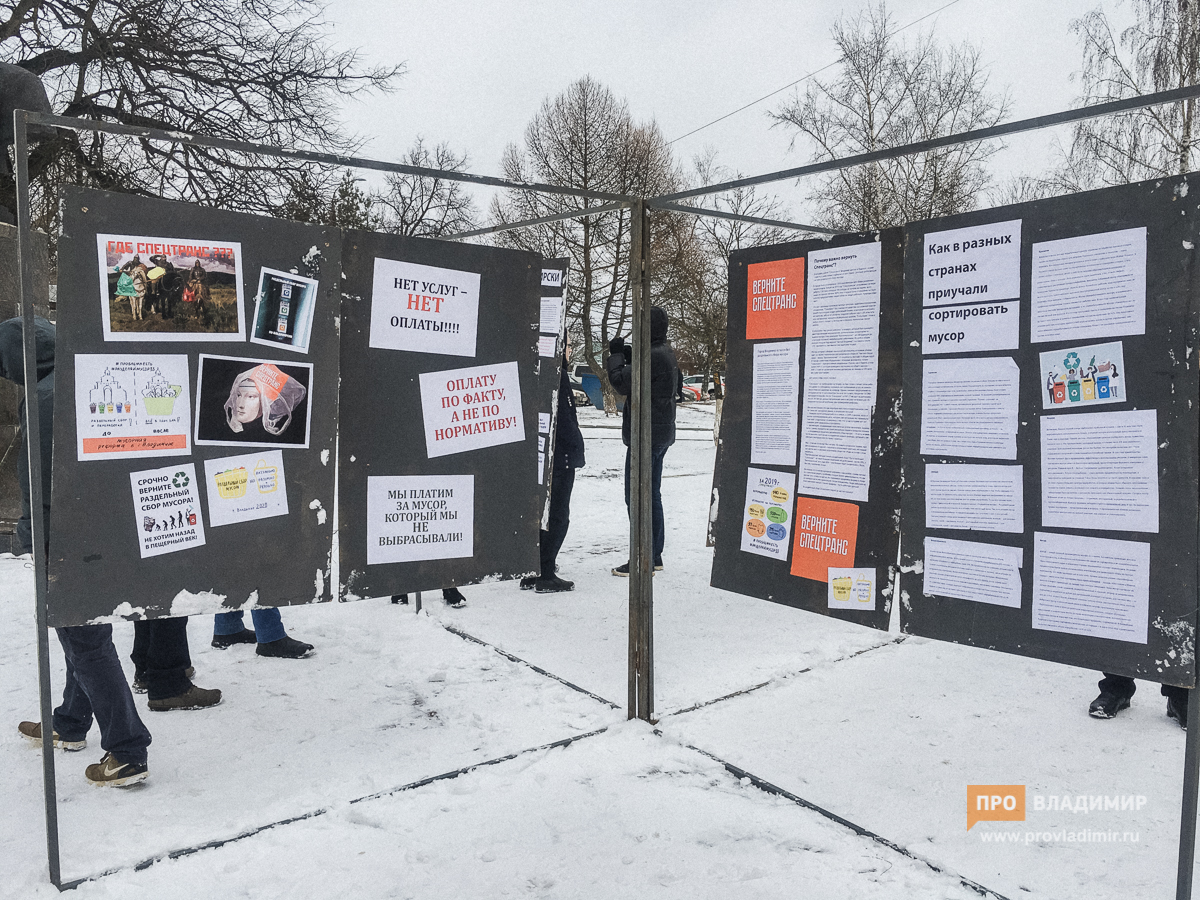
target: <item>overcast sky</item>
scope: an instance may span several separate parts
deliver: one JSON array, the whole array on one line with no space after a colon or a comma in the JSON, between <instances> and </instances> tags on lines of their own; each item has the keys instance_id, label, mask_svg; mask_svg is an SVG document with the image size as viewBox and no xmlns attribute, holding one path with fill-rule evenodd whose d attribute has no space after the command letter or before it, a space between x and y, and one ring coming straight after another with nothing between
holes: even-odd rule
<instances>
[{"instance_id":1,"label":"overcast sky","mask_svg":"<svg viewBox=\"0 0 1200 900\"><path fill-rule=\"evenodd\" d=\"M345 105L347 126L367 139L365 155L395 160L418 134L469 155L471 171L498 175L504 145L521 141L524 128L543 100L588 74L627 100L635 119L655 119L670 141L837 60L829 26L842 14L853 15L863 3L828 0L656 0L585 0L513 0L503 3L468 0L330 0L327 13L338 46L360 48L365 62L407 65L395 93ZM1073 105L1079 87L1071 80L1081 57L1070 21L1101 4L1118 23L1129 18L1128 2L1087 0L895 0L888 5L897 28L930 16L903 33L908 39L929 28L944 43L967 41L980 48L994 89L1009 91L1013 119L1054 112ZM767 117L793 92L788 90L676 143L672 147L685 160L709 146L717 151L718 162L749 175L801 165L810 159L806 146L789 147L791 134ZM1051 133L1013 138L993 163L998 176L1037 172L1050 164ZM779 187L797 217L802 215L804 185Z\"/></svg>"}]
</instances>

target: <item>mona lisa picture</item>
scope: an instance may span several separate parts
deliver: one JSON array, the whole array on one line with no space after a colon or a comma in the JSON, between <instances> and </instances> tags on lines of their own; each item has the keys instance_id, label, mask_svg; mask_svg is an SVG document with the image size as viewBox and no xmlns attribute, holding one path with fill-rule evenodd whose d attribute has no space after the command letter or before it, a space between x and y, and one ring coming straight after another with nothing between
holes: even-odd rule
<instances>
[{"instance_id":1,"label":"mona lisa picture","mask_svg":"<svg viewBox=\"0 0 1200 900\"><path fill-rule=\"evenodd\" d=\"M224 357L201 354L199 360L195 445L308 448L309 444L308 428L311 405L312 365L287 363L269 360Z\"/></svg>"}]
</instances>

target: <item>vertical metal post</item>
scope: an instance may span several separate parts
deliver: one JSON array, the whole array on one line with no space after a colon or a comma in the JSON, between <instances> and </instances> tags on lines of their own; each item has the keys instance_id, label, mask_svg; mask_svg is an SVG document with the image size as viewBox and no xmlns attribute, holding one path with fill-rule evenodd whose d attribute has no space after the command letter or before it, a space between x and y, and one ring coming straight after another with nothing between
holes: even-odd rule
<instances>
[{"instance_id":1,"label":"vertical metal post","mask_svg":"<svg viewBox=\"0 0 1200 900\"><path fill-rule=\"evenodd\" d=\"M1180 837L1178 861L1176 900L1191 900L1198 806L1198 789L1200 785L1200 689L1191 689L1188 696L1187 713L1188 730L1186 736Z\"/></svg>"},{"instance_id":2,"label":"vertical metal post","mask_svg":"<svg viewBox=\"0 0 1200 900\"><path fill-rule=\"evenodd\" d=\"M28 464L33 544L32 553L35 583L35 606L42 742L43 785L49 877L56 887L61 887L61 878L52 717L53 707L50 681L48 632L45 528L42 489L41 428L51 428L53 423L41 423L37 394L36 333L34 316L33 255L29 204L27 111L14 111L15 172L18 236L18 266L20 274L20 297L23 325L26 425L24 434Z\"/></svg>"},{"instance_id":3,"label":"vertical metal post","mask_svg":"<svg viewBox=\"0 0 1200 900\"><path fill-rule=\"evenodd\" d=\"M415 604L414 613L420 613L422 609L422 592L418 590L415 594Z\"/></svg>"},{"instance_id":4,"label":"vertical metal post","mask_svg":"<svg viewBox=\"0 0 1200 900\"><path fill-rule=\"evenodd\" d=\"M639 199L631 208L632 225L630 278L632 285L633 313L632 358L632 390L626 402L630 403L631 444L630 448L629 657L628 717L651 721L653 713L653 580L651 379L650 360L649 219L645 202Z\"/></svg>"}]
</instances>

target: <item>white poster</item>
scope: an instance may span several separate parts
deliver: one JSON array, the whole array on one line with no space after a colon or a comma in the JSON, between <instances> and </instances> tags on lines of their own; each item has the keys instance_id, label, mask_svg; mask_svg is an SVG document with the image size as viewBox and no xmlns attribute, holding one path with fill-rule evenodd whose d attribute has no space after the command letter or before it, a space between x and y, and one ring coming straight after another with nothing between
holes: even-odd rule
<instances>
[{"instance_id":1,"label":"white poster","mask_svg":"<svg viewBox=\"0 0 1200 900\"><path fill-rule=\"evenodd\" d=\"M538 353L540 357L553 358L557 356L556 350L557 338L550 335L541 335L538 339Z\"/></svg>"},{"instance_id":2,"label":"white poster","mask_svg":"<svg viewBox=\"0 0 1200 900\"><path fill-rule=\"evenodd\" d=\"M205 538L194 463L188 462L162 468L129 473L134 511L137 522L141 559L204 545Z\"/></svg>"},{"instance_id":3,"label":"white poster","mask_svg":"<svg viewBox=\"0 0 1200 900\"><path fill-rule=\"evenodd\" d=\"M1020 296L1020 273L1021 219L926 234L924 238L923 302L925 306L976 301L993 301L1013 299Z\"/></svg>"},{"instance_id":4,"label":"white poster","mask_svg":"<svg viewBox=\"0 0 1200 900\"><path fill-rule=\"evenodd\" d=\"M1034 532L1033 628L1138 643L1147 644L1150 544L1054 533Z\"/></svg>"},{"instance_id":5,"label":"white poster","mask_svg":"<svg viewBox=\"0 0 1200 900\"><path fill-rule=\"evenodd\" d=\"M746 497L740 550L786 561L788 555L794 494L795 474L748 467Z\"/></svg>"},{"instance_id":6,"label":"white poster","mask_svg":"<svg viewBox=\"0 0 1200 900\"><path fill-rule=\"evenodd\" d=\"M380 258L375 258L369 346L373 348L401 350L469 357L475 357L480 283L480 274Z\"/></svg>"},{"instance_id":7,"label":"white poster","mask_svg":"<svg viewBox=\"0 0 1200 900\"><path fill-rule=\"evenodd\" d=\"M558 288L563 286L563 277L565 273L562 269L554 268L543 268L541 271L541 286L544 287Z\"/></svg>"},{"instance_id":8,"label":"white poster","mask_svg":"<svg viewBox=\"0 0 1200 900\"><path fill-rule=\"evenodd\" d=\"M923 355L1017 349L1019 345L1019 300L1011 302L975 304L964 306L924 308L922 321L923 327L922 351Z\"/></svg>"},{"instance_id":9,"label":"white poster","mask_svg":"<svg viewBox=\"0 0 1200 900\"><path fill-rule=\"evenodd\" d=\"M1040 354L1040 372L1044 374L1042 405L1043 410L1059 410L1121 402L1127 399L1125 369L1122 341L1068 347Z\"/></svg>"},{"instance_id":10,"label":"white poster","mask_svg":"<svg viewBox=\"0 0 1200 900\"><path fill-rule=\"evenodd\" d=\"M960 359L928 360L923 361L921 440L920 452L924 455L1015 460L1018 411L1019 366L1010 357L981 357Z\"/></svg>"},{"instance_id":11,"label":"white poster","mask_svg":"<svg viewBox=\"0 0 1200 900\"><path fill-rule=\"evenodd\" d=\"M543 334L558 336L563 330L564 299L560 297L544 297L540 299L539 331Z\"/></svg>"},{"instance_id":12,"label":"white poster","mask_svg":"<svg viewBox=\"0 0 1200 900\"><path fill-rule=\"evenodd\" d=\"M75 358L75 411L78 460L183 456L190 455L190 387L188 359L186 355L157 355L145 356L94 354L77 354Z\"/></svg>"},{"instance_id":13,"label":"white poster","mask_svg":"<svg viewBox=\"0 0 1200 900\"><path fill-rule=\"evenodd\" d=\"M857 245L813 251L808 254L808 294L803 407L799 453L798 490L804 494L865 502L868 498L871 455L871 420L878 374L878 343L881 273L881 246L876 241Z\"/></svg>"},{"instance_id":14,"label":"white poster","mask_svg":"<svg viewBox=\"0 0 1200 900\"><path fill-rule=\"evenodd\" d=\"M1138 410L1041 416L1041 464L1042 526L1050 527L1159 533L1159 512L1157 418L1156 410Z\"/></svg>"},{"instance_id":15,"label":"white poster","mask_svg":"<svg viewBox=\"0 0 1200 900\"><path fill-rule=\"evenodd\" d=\"M428 459L491 446L523 441L525 437L517 362L502 363L420 374L419 379Z\"/></svg>"},{"instance_id":16,"label":"white poster","mask_svg":"<svg viewBox=\"0 0 1200 900\"><path fill-rule=\"evenodd\" d=\"M873 568L854 568L828 567L827 605L829 609L872 611L876 609L877 570Z\"/></svg>"},{"instance_id":17,"label":"white poster","mask_svg":"<svg viewBox=\"0 0 1200 900\"><path fill-rule=\"evenodd\" d=\"M281 450L264 450L257 453L204 460L209 527L215 527L235 523L288 515L288 510L283 455Z\"/></svg>"},{"instance_id":18,"label":"white poster","mask_svg":"<svg viewBox=\"0 0 1200 900\"><path fill-rule=\"evenodd\" d=\"M924 541L924 594L961 599L1019 609L1021 605L1021 583L1020 570L1023 564L1023 548L927 536Z\"/></svg>"},{"instance_id":19,"label":"white poster","mask_svg":"<svg viewBox=\"0 0 1200 900\"><path fill-rule=\"evenodd\" d=\"M926 464L926 527L933 528L990 531L1020 534L1024 531L1023 506L1023 465Z\"/></svg>"},{"instance_id":20,"label":"white poster","mask_svg":"<svg viewBox=\"0 0 1200 900\"><path fill-rule=\"evenodd\" d=\"M367 560L369 565L405 562L420 560L473 557L473 511L474 475L433 475L429 476L367 476Z\"/></svg>"},{"instance_id":21,"label":"white poster","mask_svg":"<svg viewBox=\"0 0 1200 900\"><path fill-rule=\"evenodd\" d=\"M1040 342L1144 334L1146 298L1146 227L1140 227L1033 244L1031 287L1031 342Z\"/></svg>"},{"instance_id":22,"label":"white poster","mask_svg":"<svg viewBox=\"0 0 1200 900\"><path fill-rule=\"evenodd\" d=\"M800 371L799 366L799 341L754 344L754 360L751 419L752 423L751 463L793 466L796 462L798 411Z\"/></svg>"},{"instance_id":23,"label":"white poster","mask_svg":"<svg viewBox=\"0 0 1200 900\"><path fill-rule=\"evenodd\" d=\"M301 353L308 353L319 284L317 280L278 270L264 267L260 270L259 284L250 339L252 343L275 346Z\"/></svg>"}]
</instances>

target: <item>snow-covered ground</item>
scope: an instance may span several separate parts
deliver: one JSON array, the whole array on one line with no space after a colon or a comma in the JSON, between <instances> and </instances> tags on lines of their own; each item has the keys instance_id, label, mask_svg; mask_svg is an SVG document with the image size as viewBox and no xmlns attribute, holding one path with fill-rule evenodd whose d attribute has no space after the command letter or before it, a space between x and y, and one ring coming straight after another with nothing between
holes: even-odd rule
<instances>
[{"instance_id":1,"label":"snow-covered ground","mask_svg":"<svg viewBox=\"0 0 1200 900\"><path fill-rule=\"evenodd\" d=\"M210 710L142 714L154 735L148 783L125 791L90 788L82 770L101 755L96 729L85 752L56 755L64 879L105 874L78 889L82 897L146 898L201 897L668 897L963 898L980 896L964 878L1009 899L1173 897L1184 733L1167 718L1155 685L1143 684L1131 709L1109 723L1087 718L1096 674L991 652L884 634L707 587L712 555L703 545L713 458L710 405L681 410L680 440L666 457L664 495L668 527L665 569L654 580L657 728L624 719L628 582L608 572L625 559L628 529L622 496L623 449L616 420L585 410L588 466L579 473L560 574L578 585L570 594L538 595L506 582L466 588L469 606L453 611L429 594L422 615L382 599L285 610L288 631L319 646L316 655L301 661L257 659L252 648L210 649L208 619L193 618L190 629L197 684L223 689L226 702ZM28 559L0 558L0 699L1 897L48 897L39 752L16 734L16 721L37 716L32 585ZM968 784L1025 784L1030 798L1026 822L965 825ZM1035 811L1033 796L1144 796L1140 810ZM895 843L902 852L729 773L714 756ZM137 870L138 862L252 832L249 836ZM445 624L554 674L559 681L445 629ZM118 650L127 659L133 628L115 627ZM52 640L54 690L61 689L62 661Z\"/></svg>"}]
</instances>

